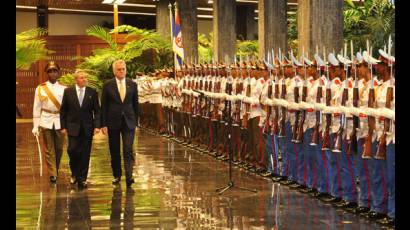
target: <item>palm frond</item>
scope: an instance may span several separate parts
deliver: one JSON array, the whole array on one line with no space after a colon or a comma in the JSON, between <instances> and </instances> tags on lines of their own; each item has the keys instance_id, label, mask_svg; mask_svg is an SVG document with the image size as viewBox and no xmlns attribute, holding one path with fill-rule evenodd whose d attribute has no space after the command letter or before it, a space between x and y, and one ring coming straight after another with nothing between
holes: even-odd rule
<instances>
[{"instance_id":1,"label":"palm frond","mask_svg":"<svg viewBox=\"0 0 410 230\"><path fill-rule=\"evenodd\" d=\"M108 43L112 50L117 50L118 47L117 44L112 38L111 34L101 26L94 25L92 26L86 30L86 32L88 35L96 37L101 39Z\"/></svg>"},{"instance_id":2,"label":"palm frond","mask_svg":"<svg viewBox=\"0 0 410 230\"><path fill-rule=\"evenodd\" d=\"M39 60L44 59L48 56L47 55L54 52L45 48L46 43L44 39L38 38L45 34L46 30L41 28L37 28L26 31L25 31L16 35L16 69L26 69L30 68L31 64L32 64Z\"/></svg>"}]
</instances>

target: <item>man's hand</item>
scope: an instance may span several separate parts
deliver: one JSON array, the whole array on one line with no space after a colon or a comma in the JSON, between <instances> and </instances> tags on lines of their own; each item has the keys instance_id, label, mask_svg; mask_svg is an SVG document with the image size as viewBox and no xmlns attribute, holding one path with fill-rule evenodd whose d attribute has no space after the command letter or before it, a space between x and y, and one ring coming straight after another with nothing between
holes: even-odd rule
<instances>
[{"instance_id":1,"label":"man's hand","mask_svg":"<svg viewBox=\"0 0 410 230\"><path fill-rule=\"evenodd\" d=\"M62 129L60 130L61 134L66 135L67 133L67 129Z\"/></svg>"},{"instance_id":2,"label":"man's hand","mask_svg":"<svg viewBox=\"0 0 410 230\"><path fill-rule=\"evenodd\" d=\"M94 135L98 134L100 131L100 129L98 128L94 128Z\"/></svg>"},{"instance_id":3,"label":"man's hand","mask_svg":"<svg viewBox=\"0 0 410 230\"><path fill-rule=\"evenodd\" d=\"M107 132L107 127L102 127L101 130L104 135L107 135L108 131Z\"/></svg>"},{"instance_id":4,"label":"man's hand","mask_svg":"<svg viewBox=\"0 0 410 230\"><path fill-rule=\"evenodd\" d=\"M32 132L34 136L38 136L39 134L39 132L38 127L33 127Z\"/></svg>"}]
</instances>

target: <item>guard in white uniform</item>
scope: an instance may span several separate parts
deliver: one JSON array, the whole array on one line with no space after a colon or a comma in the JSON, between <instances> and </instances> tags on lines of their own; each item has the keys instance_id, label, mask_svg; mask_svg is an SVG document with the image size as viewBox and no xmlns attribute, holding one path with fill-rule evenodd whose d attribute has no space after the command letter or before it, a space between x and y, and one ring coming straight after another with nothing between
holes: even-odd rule
<instances>
[{"instance_id":1,"label":"guard in white uniform","mask_svg":"<svg viewBox=\"0 0 410 230\"><path fill-rule=\"evenodd\" d=\"M42 134L43 142L45 146L45 158L50 178L50 182L55 183L57 179L59 166L61 157L62 156L64 135L60 133L60 106L61 104L65 86L56 81L58 80L60 73L60 67L54 62L50 62L44 67L49 80L41 84L36 88L35 93L33 109L33 129L32 131L35 136Z\"/></svg>"}]
</instances>

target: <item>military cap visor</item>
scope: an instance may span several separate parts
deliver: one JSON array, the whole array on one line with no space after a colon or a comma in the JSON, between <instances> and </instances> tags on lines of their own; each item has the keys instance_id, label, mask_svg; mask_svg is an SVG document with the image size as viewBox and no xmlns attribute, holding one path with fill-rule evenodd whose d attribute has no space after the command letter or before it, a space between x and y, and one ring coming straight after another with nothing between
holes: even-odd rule
<instances>
[{"instance_id":1,"label":"military cap visor","mask_svg":"<svg viewBox=\"0 0 410 230\"><path fill-rule=\"evenodd\" d=\"M49 72L50 70L54 69L58 71L60 70L60 67L54 62L49 62L46 66L45 68L45 72Z\"/></svg>"}]
</instances>

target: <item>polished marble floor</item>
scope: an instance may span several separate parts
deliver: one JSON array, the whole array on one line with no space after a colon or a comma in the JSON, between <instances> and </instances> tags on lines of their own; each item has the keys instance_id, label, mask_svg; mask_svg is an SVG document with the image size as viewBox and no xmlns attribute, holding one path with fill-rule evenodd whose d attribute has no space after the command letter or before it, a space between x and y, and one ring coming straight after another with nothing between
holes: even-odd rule
<instances>
[{"instance_id":1,"label":"polished marble floor","mask_svg":"<svg viewBox=\"0 0 410 230\"><path fill-rule=\"evenodd\" d=\"M40 178L40 168L39 157L35 138L31 135L31 123L16 123L16 229L282 229L385 229L379 225L370 221L334 208L308 196L271 181L233 167L233 177L237 185L259 190L255 193L233 189L219 196L214 189L226 185L228 180L228 165L162 137L153 135L141 130L137 130L134 148L136 156L136 164L134 171L136 182L132 189L126 189L124 180L120 187L113 187L107 140L103 138L94 141L91 157L88 184L88 189L80 190L69 185L68 155L64 152L57 186L49 185L48 176L43 165L43 176Z\"/></svg>"}]
</instances>

